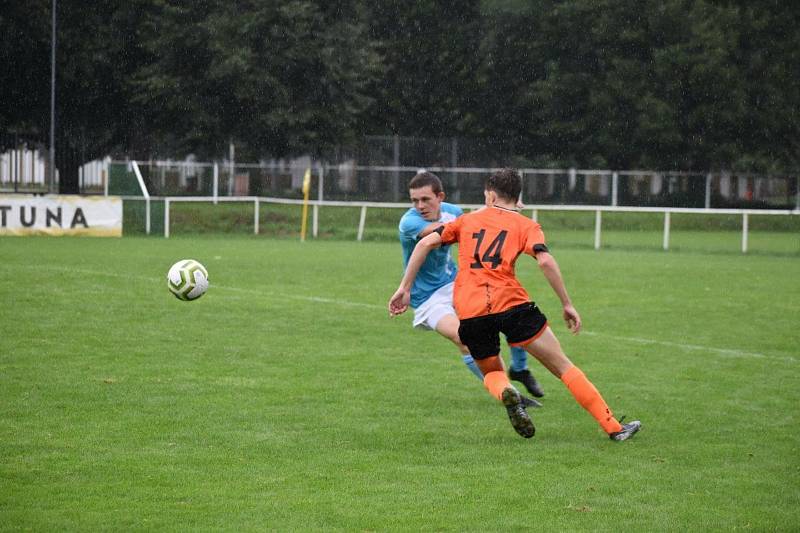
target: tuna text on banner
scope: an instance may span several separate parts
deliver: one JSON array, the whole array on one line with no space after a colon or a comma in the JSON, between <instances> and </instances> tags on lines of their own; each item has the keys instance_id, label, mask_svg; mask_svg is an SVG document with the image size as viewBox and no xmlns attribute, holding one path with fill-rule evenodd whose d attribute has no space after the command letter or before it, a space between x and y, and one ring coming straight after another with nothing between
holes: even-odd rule
<instances>
[{"instance_id":1,"label":"tuna text on banner","mask_svg":"<svg viewBox=\"0 0 800 533\"><path fill-rule=\"evenodd\" d=\"M78 235L118 237L122 235L122 200L118 197L101 197L62 195L0 195L0 235Z\"/></svg>"}]
</instances>

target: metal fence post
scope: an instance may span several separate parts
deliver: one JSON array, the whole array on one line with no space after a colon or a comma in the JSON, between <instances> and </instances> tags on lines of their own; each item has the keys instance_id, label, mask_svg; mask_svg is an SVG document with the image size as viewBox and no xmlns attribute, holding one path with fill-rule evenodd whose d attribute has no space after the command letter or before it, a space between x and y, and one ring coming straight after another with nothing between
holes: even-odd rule
<instances>
[{"instance_id":1,"label":"metal fence post","mask_svg":"<svg viewBox=\"0 0 800 533\"><path fill-rule=\"evenodd\" d=\"M170 199L165 197L164 202L164 237L169 239L170 227L169 217L170 205Z\"/></svg>"},{"instance_id":2,"label":"metal fence post","mask_svg":"<svg viewBox=\"0 0 800 533\"><path fill-rule=\"evenodd\" d=\"M227 195L232 196L234 191L235 169L235 147L233 142L231 141L229 145L229 172L227 188Z\"/></svg>"},{"instance_id":3,"label":"metal fence post","mask_svg":"<svg viewBox=\"0 0 800 533\"><path fill-rule=\"evenodd\" d=\"M320 207L324 199L324 165L319 162L318 169L319 174L318 195L319 204L314 204L312 214L312 236L317 239L318 235L318 224Z\"/></svg>"},{"instance_id":4,"label":"metal fence post","mask_svg":"<svg viewBox=\"0 0 800 533\"><path fill-rule=\"evenodd\" d=\"M361 208L359 226L358 228L357 241L361 242L363 238L367 206L363 205Z\"/></svg>"},{"instance_id":5,"label":"metal fence post","mask_svg":"<svg viewBox=\"0 0 800 533\"><path fill-rule=\"evenodd\" d=\"M706 173L705 194L705 209L710 209L711 203L711 180L712 178L711 173Z\"/></svg>"},{"instance_id":6,"label":"metal fence post","mask_svg":"<svg viewBox=\"0 0 800 533\"><path fill-rule=\"evenodd\" d=\"M616 207L618 204L618 172L613 170L612 175L612 201L611 205Z\"/></svg>"},{"instance_id":7,"label":"metal fence post","mask_svg":"<svg viewBox=\"0 0 800 533\"><path fill-rule=\"evenodd\" d=\"M254 197L254 234L257 235L259 234L259 201L258 197Z\"/></svg>"},{"instance_id":8,"label":"metal fence post","mask_svg":"<svg viewBox=\"0 0 800 533\"><path fill-rule=\"evenodd\" d=\"M748 232L749 226L748 213L743 213L742 228L742 253L746 253L748 248Z\"/></svg>"},{"instance_id":9,"label":"metal fence post","mask_svg":"<svg viewBox=\"0 0 800 533\"><path fill-rule=\"evenodd\" d=\"M145 184L139 167L137 161L133 160L130 164L138 183L143 196L144 196L146 209L145 216L145 226L146 234L149 235L151 230L150 195Z\"/></svg>"},{"instance_id":10,"label":"metal fence post","mask_svg":"<svg viewBox=\"0 0 800 533\"><path fill-rule=\"evenodd\" d=\"M665 251L669 249L670 229L670 211L666 210L664 214L664 220L663 243L663 248Z\"/></svg>"},{"instance_id":11,"label":"metal fence post","mask_svg":"<svg viewBox=\"0 0 800 533\"><path fill-rule=\"evenodd\" d=\"M392 171L391 178L391 184L392 188L391 197L394 202L398 202L400 198L400 176L399 171L396 169ZM393 135L393 167L400 167L400 139L399 135Z\"/></svg>"},{"instance_id":12,"label":"metal fence post","mask_svg":"<svg viewBox=\"0 0 800 533\"><path fill-rule=\"evenodd\" d=\"M219 177L219 165L215 161L213 169L213 185L212 189L213 203L216 204L218 203Z\"/></svg>"},{"instance_id":13,"label":"metal fence post","mask_svg":"<svg viewBox=\"0 0 800 533\"><path fill-rule=\"evenodd\" d=\"M595 225L595 239L594 246L595 250L599 250L601 246L601 220L602 214L601 216L602 211L599 209L596 210Z\"/></svg>"}]
</instances>

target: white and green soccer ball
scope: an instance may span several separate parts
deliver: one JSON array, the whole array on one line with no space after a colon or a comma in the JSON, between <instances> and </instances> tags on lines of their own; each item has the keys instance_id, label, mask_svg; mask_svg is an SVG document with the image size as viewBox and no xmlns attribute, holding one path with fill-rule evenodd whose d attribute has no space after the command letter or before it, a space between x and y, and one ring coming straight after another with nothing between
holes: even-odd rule
<instances>
[{"instance_id":1,"label":"white and green soccer ball","mask_svg":"<svg viewBox=\"0 0 800 533\"><path fill-rule=\"evenodd\" d=\"M170 269L167 275L168 288L179 300L188 301L194 300L202 296L207 290L209 285L208 280L208 273L205 267L197 261L192 259L187 259L176 262Z\"/></svg>"}]
</instances>

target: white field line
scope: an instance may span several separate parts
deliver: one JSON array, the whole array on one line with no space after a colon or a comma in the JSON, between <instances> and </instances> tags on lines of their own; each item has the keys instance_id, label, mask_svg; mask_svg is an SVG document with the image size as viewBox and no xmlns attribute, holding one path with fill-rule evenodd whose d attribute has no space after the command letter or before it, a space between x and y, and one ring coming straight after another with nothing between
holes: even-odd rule
<instances>
[{"instance_id":1,"label":"white field line","mask_svg":"<svg viewBox=\"0 0 800 533\"><path fill-rule=\"evenodd\" d=\"M798 358L785 352L778 355L723 348L636 337L621 336L583 330L583 335L601 337L623 342L646 345L656 345L688 351L700 351L730 357L769 359L796 363ZM359 302L353 302L341 299L287 294L224 286L214 284L209 286L221 290L240 293L265 295L272 297L335 305L342 307L351 307L372 309L386 311L386 306ZM52 265L29 265L25 268L56 271L67 273L73 273L120 278L131 280L154 282L153 277L90 270Z\"/></svg>"},{"instance_id":2,"label":"white field line","mask_svg":"<svg viewBox=\"0 0 800 533\"><path fill-rule=\"evenodd\" d=\"M256 289L245 289L237 287L232 287L215 284L210 284L209 288L240 293L265 295L272 297L338 305L344 307L352 307L374 309L387 310L386 306L359 302L352 302L344 300L312 296L297 295L264 291ZM96 271L88 269L66 267L54 265L27 265L25 269L32 269L56 271L67 274L82 274L92 276L101 276L132 280L151 282L156 280L151 276L144 276L125 273ZM166 285L166 274L163 281Z\"/></svg>"},{"instance_id":3,"label":"white field line","mask_svg":"<svg viewBox=\"0 0 800 533\"><path fill-rule=\"evenodd\" d=\"M354 307L385 310L388 312L387 306L358 302L352 302L344 300L312 296L295 295L255 290L251 289L245 289L237 287L227 287L214 284L209 286L216 289L251 294L253 293L272 296L276 296L280 298L298 300L319 303L331 304L346 307Z\"/></svg>"},{"instance_id":4,"label":"white field line","mask_svg":"<svg viewBox=\"0 0 800 533\"><path fill-rule=\"evenodd\" d=\"M719 355L730 357L754 358L771 359L792 362L797 362L796 358L790 355L780 355L766 354L733 349L729 349L690 344L681 343L636 337L626 337L588 331L583 331L583 334L590 336L602 337L618 341L647 345L657 345L689 351L699 351L715 353Z\"/></svg>"}]
</instances>

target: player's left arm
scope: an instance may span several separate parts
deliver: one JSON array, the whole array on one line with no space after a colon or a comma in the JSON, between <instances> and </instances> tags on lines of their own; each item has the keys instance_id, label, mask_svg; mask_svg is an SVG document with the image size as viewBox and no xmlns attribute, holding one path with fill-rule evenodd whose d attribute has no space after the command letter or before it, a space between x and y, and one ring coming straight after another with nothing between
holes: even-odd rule
<instances>
[{"instance_id":1,"label":"player's left arm","mask_svg":"<svg viewBox=\"0 0 800 533\"><path fill-rule=\"evenodd\" d=\"M424 237L416 246L410 257L403 277L398 288L390 299L388 305L390 316L395 316L404 312L408 309L410 302L410 291L414 281L420 269L431 250L439 247L442 242L442 238L439 232L433 232Z\"/></svg>"},{"instance_id":2,"label":"player's left arm","mask_svg":"<svg viewBox=\"0 0 800 533\"><path fill-rule=\"evenodd\" d=\"M540 269L550 285L562 303L563 313L563 317L567 326L573 334L579 333L581 326L581 320L580 316L572 303L567 291L559 266L557 262L544 245L536 245L534 248L535 257Z\"/></svg>"}]
</instances>

